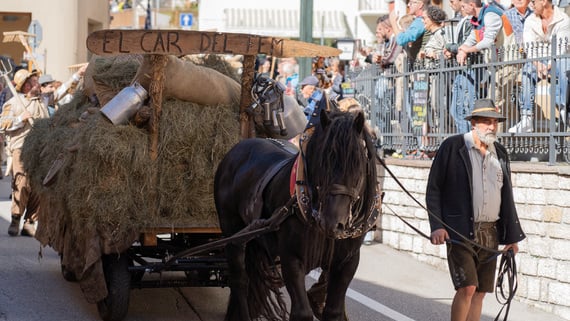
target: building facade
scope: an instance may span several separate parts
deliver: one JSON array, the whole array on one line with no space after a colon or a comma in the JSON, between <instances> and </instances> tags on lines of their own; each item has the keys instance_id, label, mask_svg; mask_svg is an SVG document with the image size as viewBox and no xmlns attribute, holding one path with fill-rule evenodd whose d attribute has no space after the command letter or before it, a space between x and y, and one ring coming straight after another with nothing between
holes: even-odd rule
<instances>
[{"instance_id":1,"label":"building facade","mask_svg":"<svg viewBox=\"0 0 570 321\"><path fill-rule=\"evenodd\" d=\"M52 1L20 0L18 1L3 1L0 10L0 29L2 33L7 32L18 31L34 33L38 36L34 45L32 37L30 48L34 53L33 57L36 61L39 69L43 72L51 74L55 79L67 80L73 70L71 66L89 61L90 55L85 45L87 36L94 31L109 28L109 0L56 0ZM9 56L18 64L24 59L25 47L18 41L0 42L0 55Z\"/></svg>"},{"instance_id":2,"label":"building facade","mask_svg":"<svg viewBox=\"0 0 570 321\"><path fill-rule=\"evenodd\" d=\"M200 13L198 23L199 30L225 32L247 33L288 38L299 38L300 28L300 9L302 0L286 1L270 1L256 0L244 2L238 2L231 0L210 0L199 2ZM312 35L316 43L320 39L340 39L344 38L357 39L362 39L364 44L372 44L375 40L376 19L381 15L388 14L391 2L384 0L362 0L354 1L332 0L313 0L313 28Z\"/></svg>"}]
</instances>

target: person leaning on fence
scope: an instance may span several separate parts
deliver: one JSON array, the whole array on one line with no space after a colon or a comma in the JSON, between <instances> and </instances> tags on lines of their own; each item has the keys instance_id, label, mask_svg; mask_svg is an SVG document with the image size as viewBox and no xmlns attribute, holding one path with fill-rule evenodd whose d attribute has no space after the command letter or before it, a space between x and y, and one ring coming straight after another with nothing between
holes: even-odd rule
<instances>
[{"instance_id":1,"label":"person leaning on fence","mask_svg":"<svg viewBox=\"0 0 570 321\"><path fill-rule=\"evenodd\" d=\"M471 32L473 26L471 23L471 16L465 13L462 8L462 4L461 0L450 0L450 4L451 8L455 11L455 15L454 19L459 19L457 23L453 28L452 41L451 43L446 44L444 51L445 57L449 59L455 57L458 52L458 49L461 44L463 44Z\"/></svg>"},{"instance_id":2,"label":"person leaning on fence","mask_svg":"<svg viewBox=\"0 0 570 321\"><path fill-rule=\"evenodd\" d=\"M430 0L410 0L408 3L408 14L415 16L414 20L412 22L407 28L403 29L400 28L397 20L397 16L394 12L390 14L390 21L396 35L397 44L403 48L407 52L408 60L414 62L420 49L424 43L423 37L426 30L422 16L425 9L430 4Z\"/></svg>"},{"instance_id":3,"label":"person leaning on fence","mask_svg":"<svg viewBox=\"0 0 570 321\"><path fill-rule=\"evenodd\" d=\"M426 30L430 32L430 35L427 42L419 54L420 58L427 59L426 65L432 67L438 63L445 47L446 40L445 37L445 32L443 28L443 24L447 17L445 12L437 6L428 6L423 15L424 22Z\"/></svg>"},{"instance_id":4,"label":"person leaning on fence","mask_svg":"<svg viewBox=\"0 0 570 321\"><path fill-rule=\"evenodd\" d=\"M502 8L492 4L483 5L481 0L462 0L462 9L465 14L472 15L471 21L473 27L469 35L465 41L458 49L457 59L458 63L463 65L467 63L467 54L485 51L485 56L488 63L495 55L493 54L497 48L509 48L514 45L515 39L512 27ZM518 69L512 66L494 67L495 77L495 100L497 105L500 109L504 109L511 99L507 97L511 92L518 73ZM496 58L505 61L512 58L508 53ZM477 98L485 97L484 93L480 93ZM482 74L475 77L483 79ZM480 82L477 78L476 83Z\"/></svg>"},{"instance_id":5,"label":"person leaning on fence","mask_svg":"<svg viewBox=\"0 0 570 321\"><path fill-rule=\"evenodd\" d=\"M462 0L462 9L464 14L472 16L471 21L473 28L464 43L458 48L457 61L461 64L465 64L468 53L479 52L486 49L491 49L493 45L498 47L507 44L512 44L514 41L514 37L510 23L506 26L503 25L506 19L502 19L504 12L496 6L492 5L483 5L481 0Z\"/></svg>"},{"instance_id":6,"label":"person leaning on fence","mask_svg":"<svg viewBox=\"0 0 570 321\"><path fill-rule=\"evenodd\" d=\"M474 244L497 250L500 244L505 245L502 250L512 249L515 255L518 251L518 243L525 238L517 213L513 197L509 159L506 149L495 140L499 123L505 120L504 116L498 112L492 100L483 99L475 101L473 112L466 118L471 122L472 128L471 132L451 136L443 141L432 163L426 190L426 200L431 230L431 243L435 245L447 244L447 260L452 281L456 291L451 308L451 321L480 320L482 306L484 297L487 292L493 292L496 263L495 253L479 248Z\"/></svg>"},{"instance_id":7,"label":"person leaning on fence","mask_svg":"<svg viewBox=\"0 0 570 321\"><path fill-rule=\"evenodd\" d=\"M534 12L530 9L529 5L531 1L529 0L512 0L513 7L505 11L505 14L509 21L512 26L515 37L516 43L520 46L523 42L523 38L524 26L526 19Z\"/></svg>"},{"instance_id":8,"label":"person leaning on fence","mask_svg":"<svg viewBox=\"0 0 570 321\"><path fill-rule=\"evenodd\" d=\"M39 209L39 199L37 195L31 188L21 158L21 151L25 138L32 128L33 119L49 118L48 110L42 103L40 99L40 88L37 74L29 72L24 68L14 74L15 89L18 93L4 104L0 118L0 130L4 132L9 141L7 147L12 158L11 164L12 174L12 198L11 213L12 219L8 231L9 236L17 236L20 231L20 222L23 215L25 220L21 235L26 236L35 236L35 225Z\"/></svg>"},{"instance_id":9,"label":"person leaning on fence","mask_svg":"<svg viewBox=\"0 0 570 321\"><path fill-rule=\"evenodd\" d=\"M457 133L467 133L470 129L470 124L464 118L472 111L473 103L480 95L479 84L481 80L481 72L477 72L472 69L464 69L459 71L455 76L452 85L452 92L449 112L453 120ZM471 16L464 12L461 0L451 0L450 3L452 8L460 18L453 30L452 38L452 42L446 44L443 53L447 59L455 59L460 45L463 44L470 34L473 27L471 20ZM470 59L472 60L478 60L479 53L472 53Z\"/></svg>"},{"instance_id":10,"label":"person leaning on fence","mask_svg":"<svg viewBox=\"0 0 570 321\"><path fill-rule=\"evenodd\" d=\"M525 50L528 58L534 59L539 58L546 58L542 60L535 60L524 65L522 76L522 89L520 109L520 121L508 130L511 133L534 132L533 119L536 101L536 88L539 80L547 80L551 85L555 85L556 96L555 100L562 120L565 125L567 120L566 97L568 77L566 73L570 68L570 64L566 58L556 59L555 79L550 79L553 59L548 58L553 55L553 48L556 56L566 54L570 38L570 19L566 13L552 3L552 0L534 0L534 13L529 16L525 22L523 36ZM551 45L552 37L556 36L556 47ZM545 111L548 116L550 112L548 104L542 104L547 106Z\"/></svg>"}]
</instances>

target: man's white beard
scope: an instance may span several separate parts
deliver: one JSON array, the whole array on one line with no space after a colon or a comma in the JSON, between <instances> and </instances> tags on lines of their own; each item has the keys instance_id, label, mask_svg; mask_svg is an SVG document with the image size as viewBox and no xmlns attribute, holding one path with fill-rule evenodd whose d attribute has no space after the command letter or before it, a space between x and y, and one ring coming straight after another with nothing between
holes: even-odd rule
<instances>
[{"instance_id":1,"label":"man's white beard","mask_svg":"<svg viewBox=\"0 0 570 321\"><path fill-rule=\"evenodd\" d=\"M496 133L491 133L493 132L487 133L482 133L479 128L475 128L475 132L481 142L487 146L489 146L493 144L496 140L497 138Z\"/></svg>"}]
</instances>

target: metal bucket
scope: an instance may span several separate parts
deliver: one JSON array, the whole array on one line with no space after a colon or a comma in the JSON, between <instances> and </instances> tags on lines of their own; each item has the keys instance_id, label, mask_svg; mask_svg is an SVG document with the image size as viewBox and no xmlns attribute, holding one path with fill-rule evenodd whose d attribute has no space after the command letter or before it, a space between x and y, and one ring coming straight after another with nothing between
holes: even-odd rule
<instances>
[{"instance_id":1,"label":"metal bucket","mask_svg":"<svg viewBox=\"0 0 570 321\"><path fill-rule=\"evenodd\" d=\"M148 96L147 92L139 83L135 83L132 85L124 88L103 107L101 109L101 113L115 125L123 125L128 123L130 119L134 116L140 107L142 107L144 101Z\"/></svg>"},{"instance_id":2,"label":"metal bucket","mask_svg":"<svg viewBox=\"0 0 570 321\"><path fill-rule=\"evenodd\" d=\"M303 132L305 128L308 121L302 109L298 104L296 100L293 96L283 95L284 115L285 123L287 131L287 135L283 138L290 139Z\"/></svg>"}]
</instances>

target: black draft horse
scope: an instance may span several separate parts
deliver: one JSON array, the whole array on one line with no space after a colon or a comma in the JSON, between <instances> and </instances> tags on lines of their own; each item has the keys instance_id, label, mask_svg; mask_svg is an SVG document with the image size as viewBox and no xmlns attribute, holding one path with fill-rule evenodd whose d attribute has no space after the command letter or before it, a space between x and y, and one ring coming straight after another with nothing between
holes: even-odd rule
<instances>
[{"instance_id":1,"label":"black draft horse","mask_svg":"<svg viewBox=\"0 0 570 321\"><path fill-rule=\"evenodd\" d=\"M291 213L281 224L279 230L263 235L244 244L230 244L225 247L229 270L229 284L231 291L226 317L227 321L247 321L261 318L272 320L313 321L313 312L305 286L305 276L312 270L319 267L323 268L326 302L320 302L322 311L315 311L315 315L324 320L345 320L344 302L347 290L359 263L361 243L376 217L377 180L376 173L375 150L371 136L366 127L363 113L331 113L321 112L320 120L298 154L288 151L274 140L257 138L243 140L231 149L220 163L215 176L214 196L221 228L225 236L231 236L252 222L267 219L278 209L291 201L290 183L292 170L298 155L304 165L306 193L299 202L288 208ZM284 283L291 299L291 311L287 311L280 289ZM308 205L308 209L303 216L303 202Z\"/></svg>"}]
</instances>

